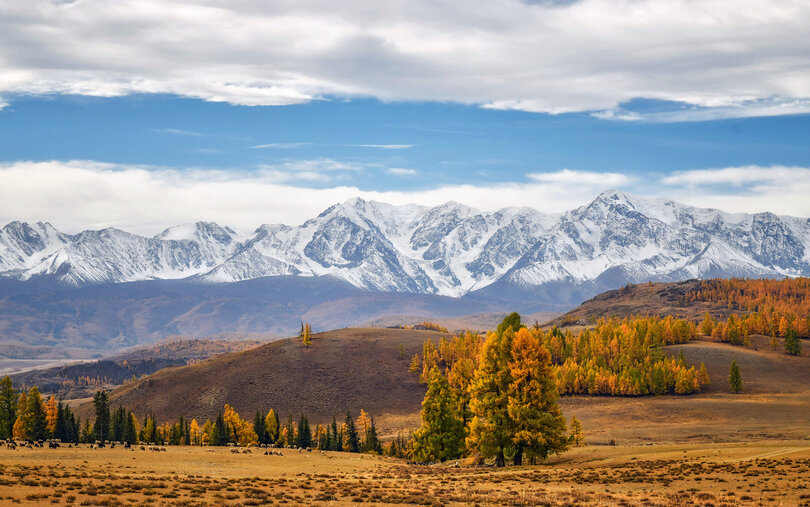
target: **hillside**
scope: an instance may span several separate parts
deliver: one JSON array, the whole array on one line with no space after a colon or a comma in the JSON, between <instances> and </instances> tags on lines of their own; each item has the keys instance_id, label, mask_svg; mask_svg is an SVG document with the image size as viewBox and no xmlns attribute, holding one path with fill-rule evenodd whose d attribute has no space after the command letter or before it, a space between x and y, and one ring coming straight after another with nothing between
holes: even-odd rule
<instances>
[{"instance_id":1,"label":"hillside","mask_svg":"<svg viewBox=\"0 0 810 507\"><path fill-rule=\"evenodd\" d=\"M43 394L53 395L65 400L85 397L91 395L100 388L108 389L113 388L135 377L145 376L170 366L182 366L225 353L242 351L259 346L262 342L256 339L268 340L266 336L253 336L247 340L243 335L229 339L186 339L175 336L166 339L155 345L135 348L97 361L88 361L28 370L9 375L16 385L37 386Z\"/></svg>"},{"instance_id":2,"label":"hillside","mask_svg":"<svg viewBox=\"0 0 810 507\"><path fill-rule=\"evenodd\" d=\"M111 406L122 404L140 416L151 411L160 420L174 419L181 415L199 419L214 418L225 403L229 403L241 413L252 415L258 408L265 412L272 407L282 415L298 415L302 410L313 423L330 422L333 415L341 416L349 409L356 415L361 408L378 417L410 416L419 411L424 391L416 376L408 372L409 360L414 353L421 352L423 342L429 338L437 342L444 335L435 332L393 329L349 328L314 334L312 347L306 348L296 339L279 340L244 352L223 355L190 366L167 368L147 377L114 390L111 395ZM404 359L399 359L400 344L405 348ZM85 405L83 409L86 414L90 406Z\"/></svg>"},{"instance_id":3,"label":"hillside","mask_svg":"<svg viewBox=\"0 0 810 507\"><path fill-rule=\"evenodd\" d=\"M620 289L605 292L586 301L577 307L547 322L547 326L555 325L559 327L572 326L586 326L594 324L601 317L626 317L634 315L651 315L663 316L672 315L673 317L695 321L703 318L707 311L716 319L726 319L732 311L724 304L700 301L685 301L685 297L689 292L700 288L701 280L688 280L679 282L657 282L628 285Z\"/></svg>"}]
</instances>

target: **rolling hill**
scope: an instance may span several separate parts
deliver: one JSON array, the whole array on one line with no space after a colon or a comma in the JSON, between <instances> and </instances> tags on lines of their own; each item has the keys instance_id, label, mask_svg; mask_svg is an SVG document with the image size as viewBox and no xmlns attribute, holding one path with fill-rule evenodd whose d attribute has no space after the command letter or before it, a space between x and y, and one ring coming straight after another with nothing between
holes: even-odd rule
<instances>
[{"instance_id":1,"label":"rolling hill","mask_svg":"<svg viewBox=\"0 0 810 507\"><path fill-rule=\"evenodd\" d=\"M247 418L257 410L277 409L281 416L307 414L312 423L325 423L350 411L356 416L361 408L374 415L386 435L416 427L424 389L414 374L408 372L409 358L420 351L426 338L438 342L442 333L401 329L349 328L316 334L309 349L294 339L279 340L248 351L223 355L190 366L170 367L114 390L111 395L112 406L122 404L140 416L152 412L161 420L173 420L179 417L213 418L226 402ZM560 399L566 415L576 414L593 440L602 443L612 438L627 442L670 441L697 439L724 441L750 435L806 435L810 427L810 358L786 356L782 350L770 350L767 337L754 335L750 349L704 338L665 348L671 356L682 352L689 364L705 363L712 384L701 394L682 396L671 395L638 397L567 396ZM728 313L728 308L698 303L684 306L682 296L698 282L690 281L678 283L644 284L606 293L586 303L568 315L569 322L582 324L607 315L653 314L700 318L706 310L719 316ZM742 395L729 395L726 382L730 361L736 360L742 371L745 389ZM783 415L784 424L776 427L770 415L774 409ZM91 411L87 402L79 410L86 415Z\"/></svg>"},{"instance_id":2,"label":"rolling hill","mask_svg":"<svg viewBox=\"0 0 810 507\"><path fill-rule=\"evenodd\" d=\"M547 322L546 326L556 325L560 327L593 325L600 317L627 317L635 315L664 316L671 315L677 318L695 321L702 319L707 311L716 319L725 319L732 313L739 313L729 309L726 305L711 302L695 301L687 302L683 299L687 293L700 287L701 280L687 280L679 282L656 282L628 285L620 289L608 291L591 298L575 308Z\"/></svg>"},{"instance_id":3,"label":"rolling hill","mask_svg":"<svg viewBox=\"0 0 810 507\"><path fill-rule=\"evenodd\" d=\"M308 348L295 339L280 340L243 352L223 355L189 366L167 368L140 380L124 385L111 393L111 406L122 404L139 415L153 412L159 420L175 419L181 415L199 419L214 418L226 402L243 414L252 414L258 409L265 412L272 408L284 416L305 413L313 423L328 422L334 414L339 418L349 410L356 415L361 408L376 416L410 416L419 410L425 392L417 376L408 372L409 359L417 352L421 353L423 342L428 338L438 341L444 335L436 332L396 329L348 328L313 335L312 346ZM404 347L404 356L400 359L400 346ZM88 413L90 409L86 404L83 412Z\"/></svg>"}]
</instances>

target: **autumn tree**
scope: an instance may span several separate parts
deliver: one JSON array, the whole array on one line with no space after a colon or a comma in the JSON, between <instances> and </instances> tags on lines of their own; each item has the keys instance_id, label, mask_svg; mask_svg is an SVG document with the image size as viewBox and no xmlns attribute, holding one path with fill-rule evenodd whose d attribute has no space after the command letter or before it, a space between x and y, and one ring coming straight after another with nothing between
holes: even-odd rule
<instances>
[{"instance_id":1,"label":"autumn tree","mask_svg":"<svg viewBox=\"0 0 810 507\"><path fill-rule=\"evenodd\" d=\"M199 445L202 443L201 438L201 434L200 436L201 430L199 424L196 419L192 419L189 425L190 441L191 445Z\"/></svg>"},{"instance_id":2,"label":"autumn tree","mask_svg":"<svg viewBox=\"0 0 810 507\"><path fill-rule=\"evenodd\" d=\"M48 400L45 405L46 418L47 422L47 431L50 436L54 434L58 413L57 401L54 396L50 396Z\"/></svg>"},{"instance_id":3,"label":"autumn tree","mask_svg":"<svg viewBox=\"0 0 810 507\"><path fill-rule=\"evenodd\" d=\"M732 393L737 393L741 392L743 388L740 371L736 363L736 361L732 361L729 376L729 386Z\"/></svg>"},{"instance_id":4,"label":"autumn tree","mask_svg":"<svg viewBox=\"0 0 810 507\"><path fill-rule=\"evenodd\" d=\"M513 340L508 363L510 382L507 393L507 426L510 434L514 451L513 461L516 466L522 465L524 452L533 459L537 457L544 459L551 453L558 453L567 449L566 421L557 403L558 392L552 375L550 353L543 347L535 334L530 332L525 327L518 330Z\"/></svg>"},{"instance_id":5,"label":"autumn tree","mask_svg":"<svg viewBox=\"0 0 810 507\"><path fill-rule=\"evenodd\" d=\"M701 332L703 335L710 336L716 324L715 320L711 316L708 311L706 312L703 320L700 326Z\"/></svg>"},{"instance_id":6,"label":"autumn tree","mask_svg":"<svg viewBox=\"0 0 810 507\"><path fill-rule=\"evenodd\" d=\"M276 412L272 409L268 411L266 416L264 425L266 434L267 443L271 443L275 444L279 437L280 423L279 418Z\"/></svg>"},{"instance_id":7,"label":"autumn tree","mask_svg":"<svg viewBox=\"0 0 810 507\"><path fill-rule=\"evenodd\" d=\"M311 325L308 323L304 323L302 322L301 326L301 330L299 333L299 337L304 345L306 347L310 347L312 342L311 340L312 336Z\"/></svg>"},{"instance_id":8,"label":"autumn tree","mask_svg":"<svg viewBox=\"0 0 810 507\"><path fill-rule=\"evenodd\" d=\"M458 417L458 408L456 400L446 378L435 365L430 372L427 392L422 403L421 417L422 425L414 434L414 456L417 460L425 462L432 461L443 461L459 457L463 450L465 436L463 423Z\"/></svg>"},{"instance_id":9,"label":"autumn tree","mask_svg":"<svg viewBox=\"0 0 810 507\"><path fill-rule=\"evenodd\" d=\"M570 436L570 440L576 447L580 446L584 439L583 429L581 424L579 420L574 416L572 416L570 421L569 432Z\"/></svg>"},{"instance_id":10,"label":"autumn tree","mask_svg":"<svg viewBox=\"0 0 810 507\"><path fill-rule=\"evenodd\" d=\"M508 362L514 335L511 325L507 325L503 333L489 333L483 347L482 356L470 387L471 400L470 407L473 417L470 424L467 446L476 450L486 457L495 456L497 466L505 466L505 452L512 446L512 436L509 425L508 404L509 387L512 381ZM498 329L504 329L502 325Z\"/></svg>"},{"instance_id":11,"label":"autumn tree","mask_svg":"<svg viewBox=\"0 0 810 507\"><path fill-rule=\"evenodd\" d=\"M29 417L28 412L28 404L26 390L21 390L18 397L16 412L17 417L14 423L12 432L15 439L23 440L28 438L27 433L27 429L29 425L28 421Z\"/></svg>"},{"instance_id":12,"label":"autumn tree","mask_svg":"<svg viewBox=\"0 0 810 507\"><path fill-rule=\"evenodd\" d=\"M411 360L409 367L409 372L414 373L419 373L421 369L421 362L418 354L414 354Z\"/></svg>"}]
</instances>

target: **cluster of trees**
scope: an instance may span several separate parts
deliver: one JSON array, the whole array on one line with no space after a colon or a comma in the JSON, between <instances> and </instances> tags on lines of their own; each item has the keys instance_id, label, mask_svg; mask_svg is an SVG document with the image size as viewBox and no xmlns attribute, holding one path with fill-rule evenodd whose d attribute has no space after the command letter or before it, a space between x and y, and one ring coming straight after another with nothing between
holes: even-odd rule
<instances>
[{"instance_id":1,"label":"cluster of trees","mask_svg":"<svg viewBox=\"0 0 810 507\"><path fill-rule=\"evenodd\" d=\"M412 456L419 461L451 460L467 453L475 453L485 457L495 457L498 465L503 466L507 456L511 456L516 465L522 464L524 455L532 461L566 449L571 440L566 430L566 422L557 404L558 393L554 377L551 355L541 340L542 333L530 331L521 324L519 315L513 313L493 332L489 333L482 343L478 336L470 333L440 343L438 349L426 342L422 364L427 368L427 391L422 406L422 425L413 436Z\"/></svg>"},{"instance_id":2,"label":"cluster of trees","mask_svg":"<svg viewBox=\"0 0 810 507\"><path fill-rule=\"evenodd\" d=\"M799 277L779 280L767 279L714 279L701 282L700 287L686 294L687 301L711 302L725 304L728 309L747 313L742 319L749 333L783 337L787 337L792 331L800 338L810 338L810 278Z\"/></svg>"},{"instance_id":3,"label":"cluster of trees","mask_svg":"<svg viewBox=\"0 0 810 507\"><path fill-rule=\"evenodd\" d=\"M76 442L79 438L81 422L73 413L69 407L59 402L53 397L45 400L36 387L18 391L14 388L11 379L7 376L0 380L0 439L14 438L24 440L43 440L51 438L58 438L64 441Z\"/></svg>"},{"instance_id":4,"label":"cluster of trees","mask_svg":"<svg viewBox=\"0 0 810 507\"><path fill-rule=\"evenodd\" d=\"M537 326L526 330L550 353L552 377L560 394L630 395L665 394L688 394L700 391L709 381L704 364L697 368L687 365L682 357L670 357L662 351L662 346L689 342L697 333L695 324L669 316L664 318L656 317L637 317L622 319L601 319L594 329L585 329L575 335L569 330L564 333L555 327L545 332ZM430 341L425 342L421 358L417 355L411 360L410 371L421 372L421 380L426 383L432 366L440 366L463 403L470 395L463 390L483 357L483 341L479 335L467 333L448 340L442 338L437 347ZM513 327L520 324L513 316L505 327ZM503 322L494 334L502 334L505 328Z\"/></svg>"}]
</instances>

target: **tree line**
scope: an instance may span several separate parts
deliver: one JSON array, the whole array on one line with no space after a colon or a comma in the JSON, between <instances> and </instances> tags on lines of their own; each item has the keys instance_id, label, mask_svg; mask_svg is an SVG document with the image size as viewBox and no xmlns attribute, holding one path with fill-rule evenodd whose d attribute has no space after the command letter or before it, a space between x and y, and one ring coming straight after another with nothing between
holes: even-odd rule
<instances>
[{"instance_id":1,"label":"tree line","mask_svg":"<svg viewBox=\"0 0 810 507\"><path fill-rule=\"evenodd\" d=\"M545 332L538 325L528 330L520 322L518 317L507 323L507 327L521 326L550 354L551 366L550 373L560 395L581 394L634 396L653 394L689 394L698 392L710 382L704 364L697 367L687 365L683 357L671 357L663 351L663 346L687 342L697 335L695 324L670 317L634 317L622 319L600 319L594 329L584 329L576 335L569 330L563 333L557 326ZM421 372L420 379L426 383L431 369L436 365L444 372L463 404L469 396L468 385L473 373L482 360L484 340L474 333L466 333L447 340L442 338L437 347L430 341L425 341L421 358L418 354L412 358L410 368L411 372ZM504 328L500 326L493 334L503 334Z\"/></svg>"},{"instance_id":2,"label":"tree line","mask_svg":"<svg viewBox=\"0 0 810 507\"><path fill-rule=\"evenodd\" d=\"M698 288L686 294L686 301L710 302L724 304L728 309L745 313L745 324L749 333L786 338L791 331L799 338L810 338L810 278L799 277L780 279L747 279L741 278L704 280Z\"/></svg>"}]
</instances>

